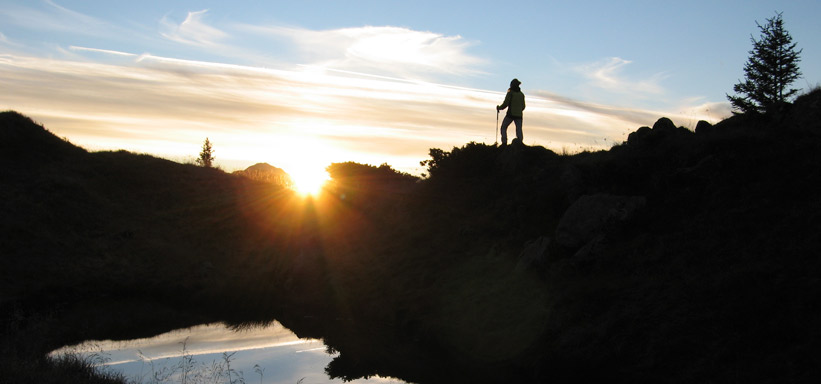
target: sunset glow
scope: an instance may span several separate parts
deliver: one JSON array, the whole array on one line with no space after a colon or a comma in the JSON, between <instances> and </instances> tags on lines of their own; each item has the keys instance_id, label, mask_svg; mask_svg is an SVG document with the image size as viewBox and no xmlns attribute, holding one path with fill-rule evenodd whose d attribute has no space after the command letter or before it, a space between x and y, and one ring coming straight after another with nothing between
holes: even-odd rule
<instances>
[{"instance_id":1,"label":"sunset glow","mask_svg":"<svg viewBox=\"0 0 821 384\"><path fill-rule=\"evenodd\" d=\"M289 173L294 184L294 187L296 191L303 195L317 195L321 190L324 185L329 179L327 172L322 169L310 168L300 169Z\"/></svg>"},{"instance_id":2,"label":"sunset glow","mask_svg":"<svg viewBox=\"0 0 821 384\"><path fill-rule=\"evenodd\" d=\"M525 144L543 146L554 151L604 149L626 139L627 134L664 116L691 129L699 119L715 123L731 114L725 97L740 74L756 20L771 15L773 4L759 4L744 13L717 10L728 5L707 3L713 14L704 14L705 5L698 2L672 7L668 16L648 16L639 8L604 2L584 7L528 2L518 29L502 28L502 19L490 4L455 5L447 2L371 4L367 16L338 2L280 4L275 2L214 4L209 8L161 2L86 4L69 0L6 3L0 10L0 109L16 110L35 119L56 134L91 150L129 150L185 162L194 159L205 136L210 138L216 152L216 165L229 172L261 162L302 174L304 158L317 158L310 173L318 174L332 162L351 161L374 165L386 163L401 171L419 175L430 148L451 149L472 141L492 145L497 138L495 106L502 102L510 78L519 77L526 95ZM701 20L706 27L691 31L700 35L660 33L663 43L646 41L648 34L641 28L600 29L617 17L622 25L644 25L649 20ZM800 44L809 48L821 32L806 5L779 3ZM809 86L817 82L815 51L805 50L803 70ZM580 38L568 32L577 29L601 38ZM469 20L494 20L493 28ZM290 145L295 136L311 145ZM470 15L454 23L449 14ZM432 6L437 12L418 12ZM666 25L646 28L663 31ZM523 32L534 39L520 39ZM698 55L681 55L696 50Z\"/></svg>"},{"instance_id":3,"label":"sunset glow","mask_svg":"<svg viewBox=\"0 0 821 384\"><path fill-rule=\"evenodd\" d=\"M685 1L296 0L172 1L0 0L0 276L0 303L8 320L0 332L0 382L52 382L334 384L540 383L696 381L803 382L821 372L811 354L817 348L820 260L818 197L808 188L821 180L821 0Z\"/></svg>"}]
</instances>

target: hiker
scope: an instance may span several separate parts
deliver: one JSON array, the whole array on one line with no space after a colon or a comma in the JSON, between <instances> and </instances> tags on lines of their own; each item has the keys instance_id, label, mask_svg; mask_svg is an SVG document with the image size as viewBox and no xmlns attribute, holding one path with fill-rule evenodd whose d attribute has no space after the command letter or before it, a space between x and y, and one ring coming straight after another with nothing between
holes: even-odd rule
<instances>
[{"instance_id":1,"label":"hiker","mask_svg":"<svg viewBox=\"0 0 821 384\"><path fill-rule=\"evenodd\" d=\"M503 103L496 107L497 112L506 108L508 109L501 125L502 146L507 146L507 129L511 122L515 123L516 131L516 135L522 145L523 143L523 134L522 130L523 112L525 108L525 97L520 88L521 83L518 79L514 78L511 83Z\"/></svg>"}]
</instances>

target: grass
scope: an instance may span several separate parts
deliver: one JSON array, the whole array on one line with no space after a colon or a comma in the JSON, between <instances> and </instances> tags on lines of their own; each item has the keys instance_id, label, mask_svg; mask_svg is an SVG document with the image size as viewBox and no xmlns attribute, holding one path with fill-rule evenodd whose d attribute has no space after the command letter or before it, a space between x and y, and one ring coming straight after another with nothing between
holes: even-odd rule
<instances>
[{"instance_id":1,"label":"grass","mask_svg":"<svg viewBox=\"0 0 821 384\"><path fill-rule=\"evenodd\" d=\"M78 381L83 381L91 379L102 381L87 381L94 382L124 384L169 384L173 383L188 384L245 384L251 381L246 379L244 372L231 367L236 352L223 352L220 360L213 360L209 363L196 361L194 357L187 349L187 340L182 343L180 360L173 364L158 365L154 360L147 357L140 352L140 359L143 365L148 367L148 372L139 376L127 377L106 364L110 361L108 353L100 349L90 352L68 351L49 358L46 364L60 374L67 372ZM265 369L255 364L254 372L262 384Z\"/></svg>"},{"instance_id":2,"label":"grass","mask_svg":"<svg viewBox=\"0 0 821 384\"><path fill-rule=\"evenodd\" d=\"M32 359L19 359L7 360L0 364L0 369L3 374L3 382L14 383L21 383L26 382L42 384L63 383L116 384L123 384L128 382L120 373L97 370L95 363L88 359L74 355L68 355L53 359L44 357Z\"/></svg>"}]
</instances>

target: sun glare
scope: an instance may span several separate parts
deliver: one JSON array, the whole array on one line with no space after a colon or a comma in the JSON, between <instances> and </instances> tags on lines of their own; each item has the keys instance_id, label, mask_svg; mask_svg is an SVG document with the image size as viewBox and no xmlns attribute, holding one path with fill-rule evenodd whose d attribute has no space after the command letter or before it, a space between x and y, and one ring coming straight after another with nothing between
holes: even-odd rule
<instances>
[{"instance_id":1,"label":"sun glare","mask_svg":"<svg viewBox=\"0 0 821 384\"><path fill-rule=\"evenodd\" d=\"M292 180L294 184L293 187L296 191L303 195L317 195L321 190L324 184L330 179L328 173L322 169L300 169L289 172Z\"/></svg>"}]
</instances>

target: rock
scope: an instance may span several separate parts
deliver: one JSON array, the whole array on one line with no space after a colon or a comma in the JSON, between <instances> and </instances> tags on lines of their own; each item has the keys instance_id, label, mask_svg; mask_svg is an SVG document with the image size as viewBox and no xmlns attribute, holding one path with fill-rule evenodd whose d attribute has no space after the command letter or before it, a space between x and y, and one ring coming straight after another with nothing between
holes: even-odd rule
<instances>
[{"instance_id":1,"label":"rock","mask_svg":"<svg viewBox=\"0 0 821 384\"><path fill-rule=\"evenodd\" d=\"M656 121L652 128L653 132L663 132L667 133L675 131L676 127L672 120L666 117L662 117Z\"/></svg>"},{"instance_id":2,"label":"rock","mask_svg":"<svg viewBox=\"0 0 821 384\"><path fill-rule=\"evenodd\" d=\"M603 233L600 233L591 240L581 247L573 256L571 260L575 265L579 265L595 259L597 255L603 248L603 244L605 240L605 237Z\"/></svg>"},{"instance_id":3,"label":"rock","mask_svg":"<svg viewBox=\"0 0 821 384\"><path fill-rule=\"evenodd\" d=\"M650 135L652 131L650 127L644 126L634 132L630 133L627 140L628 144L636 145L642 142Z\"/></svg>"},{"instance_id":4,"label":"rock","mask_svg":"<svg viewBox=\"0 0 821 384\"><path fill-rule=\"evenodd\" d=\"M550 243L550 238L543 236L525 244L524 250L520 253L518 262L515 269L518 272L530 269L536 266L544 265L547 262L548 254L547 250Z\"/></svg>"},{"instance_id":5,"label":"rock","mask_svg":"<svg viewBox=\"0 0 821 384\"><path fill-rule=\"evenodd\" d=\"M524 160L524 153L525 147L518 138L514 139L512 144L500 147L501 148L501 152L498 157L498 162L497 166L501 168L504 171L510 173L514 173L522 164Z\"/></svg>"},{"instance_id":6,"label":"rock","mask_svg":"<svg viewBox=\"0 0 821 384\"><path fill-rule=\"evenodd\" d=\"M682 126L679 127L675 129L675 134L679 136L682 136L694 134L694 132L687 128Z\"/></svg>"},{"instance_id":7,"label":"rock","mask_svg":"<svg viewBox=\"0 0 821 384\"><path fill-rule=\"evenodd\" d=\"M646 198L639 196L617 196L606 194L584 195L578 199L569 207L560 220L556 233L556 240L561 246L576 249L588 243L599 235L606 232L607 227L612 224L625 221L633 217L637 211L646 204Z\"/></svg>"},{"instance_id":8,"label":"rock","mask_svg":"<svg viewBox=\"0 0 821 384\"><path fill-rule=\"evenodd\" d=\"M692 134L692 131L683 127L676 127L670 118L662 117L655 122L652 128L646 127L641 127L636 131L628 135L627 143L631 145L640 145L656 143L669 137L687 134Z\"/></svg>"},{"instance_id":9,"label":"rock","mask_svg":"<svg viewBox=\"0 0 821 384\"><path fill-rule=\"evenodd\" d=\"M559 184L561 188L565 193L568 199L567 203L569 204L575 201L581 194L583 187L583 174L577 167L571 164L566 164L561 169L559 177Z\"/></svg>"},{"instance_id":10,"label":"rock","mask_svg":"<svg viewBox=\"0 0 821 384\"><path fill-rule=\"evenodd\" d=\"M791 118L789 122L790 126L795 129L811 132L818 132L821 128L821 88L817 88L807 94L797 97L792 108Z\"/></svg>"},{"instance_id":11,"label":"rock","mask_svg":"<svg viewBox=\"0 0 821 384\"><path fill-rule=\"evenodd\" d=\"M695 129L695 133L698 134L708 134L713 132L714 128L712 124L706 121L702 120L700 120L696 125Z\"/></svg>"}]
</instances>

